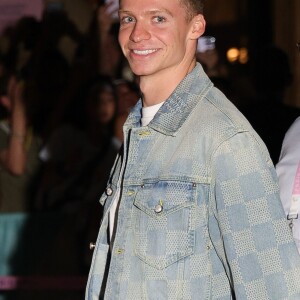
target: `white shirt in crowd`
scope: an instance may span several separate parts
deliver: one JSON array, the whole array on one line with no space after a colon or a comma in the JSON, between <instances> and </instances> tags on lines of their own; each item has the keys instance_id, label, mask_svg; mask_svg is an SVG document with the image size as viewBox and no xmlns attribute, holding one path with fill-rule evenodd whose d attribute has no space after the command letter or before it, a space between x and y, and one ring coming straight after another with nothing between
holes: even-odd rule
<instances>
[{"instance_id":1,"label":"white shirt in crowd","mask_svg":"<svg viewBox=\"0 0 300 300\"><path fill-rule=\"evenodd\" d=\"M288 215L290 211L292 202L292 195L295 194L295 190L294 186L296 181L297 170L300 170L300 116L294 122L287 132L284 139L279 160L278 164L276 165L276 169L279 181L281 199L285 213ZM296 209L299 213L298 218L293 220L293 227L292 227L294 239L295 239L299 253L300 251L300 197L298 201L293 201ZM298 175L298 184L299 182L299 172Z\"/></svg>"}]
</instances>

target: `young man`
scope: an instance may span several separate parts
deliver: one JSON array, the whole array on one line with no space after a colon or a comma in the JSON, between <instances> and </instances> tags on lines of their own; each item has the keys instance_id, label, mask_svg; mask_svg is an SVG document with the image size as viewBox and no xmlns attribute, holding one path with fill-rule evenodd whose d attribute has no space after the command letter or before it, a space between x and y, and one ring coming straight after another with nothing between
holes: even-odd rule
<instances>
[{"instance_id":1,"label":"young man","mask_svg":"<svg viewBox=\"0 0 300 300\"><path fill-rule=\"evenodd\" d=\"M104 214L97 241L87 286L86 299L132 299L137 300L188 299L300 299L300 259L287 224L280 201L275 171L265 146L246 120L220 91L216 89L195 59L197 40L205 31L205 22L202 12L202 0L120 0L120 24L119 40L123 51L134 73L139 76L142 98L132 110L124 126L124 148L116 160L105 192L99 201L104 207Z\"/></svg>"}]
</instances>

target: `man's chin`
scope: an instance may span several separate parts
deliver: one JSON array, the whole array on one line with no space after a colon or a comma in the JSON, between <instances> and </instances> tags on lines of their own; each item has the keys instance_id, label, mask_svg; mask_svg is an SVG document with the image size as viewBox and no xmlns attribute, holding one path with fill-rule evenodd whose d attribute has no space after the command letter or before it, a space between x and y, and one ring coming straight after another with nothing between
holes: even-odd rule
<instances>
[{"instance_id":1,"label":"man's chin","mask_svg":"<svg viewBox=\"0 0 300 300\"><path fill-rule=\"evenodd\" d=\"M137 76L144 76L151 75L153 72L153 67L152 67L148 65L148 66L144 63L145 64L141 63L137 64L132 63L131 65L130 63L130 67L133 73Z\"/></svg>"},{"instance_id":2,"label":"man's chin","mask_svg":"<svg viewBox=\"0 0 300 300\"><path fill-rule=\"evenodd\" d=\"M141 69L131 69L133 73L137 76L145 76L150 75L153 73L149 70Z\"/></svg>"}]
</instances>

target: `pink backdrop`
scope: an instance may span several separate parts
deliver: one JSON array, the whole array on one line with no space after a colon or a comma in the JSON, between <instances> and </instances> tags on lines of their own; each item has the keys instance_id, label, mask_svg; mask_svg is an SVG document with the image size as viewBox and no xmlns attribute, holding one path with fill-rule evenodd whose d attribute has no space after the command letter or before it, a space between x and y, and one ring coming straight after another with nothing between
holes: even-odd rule
<instances>
[{"instance_id":1,"label":"pink backdrop","mask_svg":"<svg viewBox=\"0 0 300 300\"><path fill-rule=\"evenodd\" d=\"M33 16L39 19L41 18L44 5L42 0L0 0L0 33L2 33L3 29L7 26L15 23L20 17L25 16Z\"/></svg>"}]
</instances>

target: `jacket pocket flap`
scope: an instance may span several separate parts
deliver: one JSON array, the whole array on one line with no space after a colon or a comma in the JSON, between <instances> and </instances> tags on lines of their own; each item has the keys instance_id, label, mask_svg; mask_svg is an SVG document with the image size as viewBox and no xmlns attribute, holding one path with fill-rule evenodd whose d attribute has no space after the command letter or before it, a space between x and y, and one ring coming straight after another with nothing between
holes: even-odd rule
<instances>
[{"instance_id":1,"label":"jacket pocket flap","mask_svg":"<svg viewBox=\"0 0 300 300\"><path fill-rule=\"evenodd\" d=\"M188 182L176 181L159 181L159 182L147 184L144 184L137 193L134 201L134 205L145 213L153 217L158 218L165 216L174 212L182 208L187 207L194 205L195 201L195 195L196 189L193 183Z\"/></svg>"}]
</instances>

